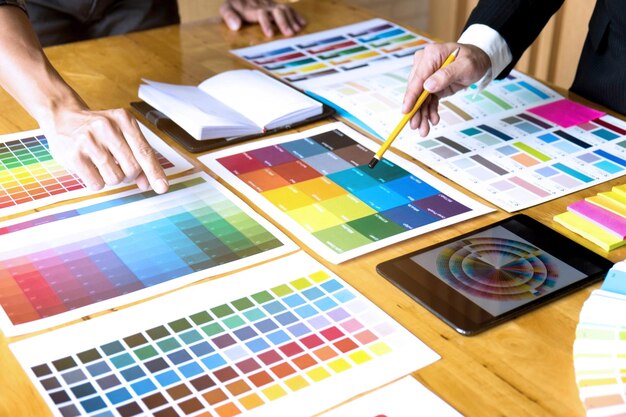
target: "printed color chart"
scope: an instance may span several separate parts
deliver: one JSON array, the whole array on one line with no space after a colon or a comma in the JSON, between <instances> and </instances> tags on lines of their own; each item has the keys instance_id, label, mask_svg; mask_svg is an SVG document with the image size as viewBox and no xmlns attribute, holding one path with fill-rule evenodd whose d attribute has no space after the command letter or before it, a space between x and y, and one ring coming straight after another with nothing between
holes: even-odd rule
<instances>
[{"instance_id":1,"label":"printed color chart","mask_svg":"<svg viewBox=\"0 0 626 417\"><path fill-rule=\"evenodd\" d=\"M540 83L514 70L507 78L494 82L480 92L473 86L441 101L439 108L441 120L425 139L406 127L394 143L395 147L405 152L507 211L517 211L594 185L624 175L626 169L626 122L566 99ZM315 97L339 109L339 114L382 138L386 138L401 118L401 105L412 63L409 58L366 68L347 74L341 74L309 81L299 86Z\"/></svg>"},{"instance_id":2,"label":"printed color chart","mask_svg":"<svg viewBox=\"0 0 626 417\"><path fill-rule=\"evenodd\" d=\"M69 172L53 159L50 153L47 139L43 135L41 131L27 131L0 137L0 215L7 215L40 207L62 200L92 194L77 176ZM140 125L144 134L157 153L157 157L166 174L175 174L189 169L193 166L146 128Z\"/></svg>"},{"instance_id":3,"label":"printed color chart","mask_svg":"<svg viewBox=\"0 0 626 417\"><path fill-rule=\"evenodd\" d=\"M417 416L446 417L463 417L458 412L431 392L415 379L409 376L401 379L364 396L358 398L319 417L413 417Z\"/></svg>"},{"instance_id":4,"label":"printed color chart","mask_svg":"<svg viewBox=\"0 0 626 417\"><path fill-rule=\"evenodd\" d=\"M620 261L609 271L601 289L593 292L582 308L573 349L576 379L583 405L589 417L622 416L626 413L626 365L626 263Z\"/></svg>"},{"instance_id":5,"label":"printed color chart","mask_svg":"<svg viewBox=\"0 0 626 417\"><path fill-rule=\"evenodd\" d=\"M173 181L169 192L163 195L135 190L78 204L65 206L57 210L22 218L19 222L0 224L0 323L6 335L34 331L182 286L196 280L245 266L295 250L296 246L276 229L207 175L201 174Z\"/></svg>"},{"instance_id":6,"label":"printed color chart","mask_svg":"<svg viewBox=\"0 0 626 417\"><path fill-rule=\"evenodd\" d=\"M407 30L383 19L373 19L368 21L307 35L290 38L230 51L234 54L284 80L297 85L301 82L312 79L323 78L329 75L348 72L382 62L411 56L419 49L424 47L430 40Z\"/></svg>"},{"instance_id":7,"label":"printed color chart","mask_svg":"<svg viewBox=\"0 0 626 417\"><path fill-rule=\"evenodd\" d=\"M410 142L403 142L399 147L463 186L508 211L520 210L621 176L626 173L626 122L607 115L564 129L552 121L527 112L515 112L504 117L451 131L444 132L429 138L418 138Z\"/></svg>"},{"instance_id":8,"label":"printed color chart","mask_svg":"<svg viewBox=\"0 0 626 417\"><path fill-rule=\"evenodd\" d=\"M250 416L288 416L299 410L312 415L352 397L403 376L438 359L434 352L347 284L304 253L296 254L217 280L196 285L127 309L12 344L12 350L56 416L202 416L229 417L245 413Z\"/></svg>"},{"instance_id":9,"label":"printed color chart","mask_svg":"<svg viewBox=\"0 0 626 417\"><path fill-rule=\"evenodd\" d=\"M369 130L383 139L387 138L402 117L401 107L412 65L412 57L387 63L325 78L311 80L298 86L318 99L338 109L340 115ZM545 103L550 103L562 97L552 90L519 72L513 71L506 79L493 81L489 87L479 92L475 85L452 96L441 100L438 110L441 119L438 125L432 127L428 138L432 138L457 126L477 125L484 120L491 120L499 115ZM412 143L421 138L417 132L406 127L393 144L399 148L409 147Z\"/></svg>"},{"instance_id":10,"label":"printed color chart","mask_svg":"<svg viewBox=\"0 0 626 417\"><path fill-rule=\"evenodd\" d=\"M251 200L315 251L331 262L338 263L402 240L489 212L489 208L480 204L443 183L416 166L388 152L374 170L367 166L379 146L340 122L296 134L237 147L204 156L199 159L236 188L246 194Z\"/></svg>"}]
</instances>

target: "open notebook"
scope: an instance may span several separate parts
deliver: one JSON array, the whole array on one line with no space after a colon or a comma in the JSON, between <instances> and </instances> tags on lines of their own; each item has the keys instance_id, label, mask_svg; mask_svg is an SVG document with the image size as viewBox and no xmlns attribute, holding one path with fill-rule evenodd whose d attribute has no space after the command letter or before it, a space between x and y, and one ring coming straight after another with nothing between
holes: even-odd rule
<instances>
[{"instance_id":1,"label":"open notebook","mask_svg":"<svg viewBox=\"0 0 626 417\"><path fill-rule=\"evenodd\" d=\"M292 124L321 114L323 110L322 104L294 89L256 70L233 70L219 74L207 79L197 86L177 85L145 80L139 89L139 97L171 119L196 139L200 140L257 134L282 126Z\"/></svg>"}]
</instances>

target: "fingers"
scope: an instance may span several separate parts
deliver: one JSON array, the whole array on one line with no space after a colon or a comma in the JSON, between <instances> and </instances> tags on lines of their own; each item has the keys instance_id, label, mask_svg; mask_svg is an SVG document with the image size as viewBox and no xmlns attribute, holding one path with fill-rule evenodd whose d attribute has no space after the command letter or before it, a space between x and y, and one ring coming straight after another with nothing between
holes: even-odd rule
<instances>
[{"instance_id":1,"label":"fingers","mask_svg":"<svg viewBox=\"0 0 626 417\"><path fill-rule=\"evenodd\" d=\"M161 194L167 191L168 187L168 182L165 174L157 159L154 151L141 132L136 120L126 111L122 110L123 114L119 114L119 120L126 140L132 152L132 155L141 168L141 170L152 188L156 193ZM130 163L130 161L125 161L125 163ZM143 186L143 181L141 180Z\"/></svg>"},{"instance_id":2,"label":"fingers","mask_svg":"<svg viewBox=\"0 0 626 417\"><path fill-rule=\"evenodd\" d=\"M256 22L260 25L263 32L266 36L270 37L274 35L274 24L282 34L286 36L291 36L300 31L306 23L305 19L288 5L284 4L278 4L270 0L227 0L220 8L220 12L225 22L231 29L235 27L234 22L235 17L239 19L237 29L241 26L242 21L251 23ZM233 21L233 27L229 21Z\"/></svg>"},{"instance_id":3,"label":"fingers","mask_svg":"<svg viewBox=\"0 0 626 417\"><path fill-rule=\"evenodd\" d=\"M223 20L229 28L229 29L233 31L237 31L241 28L242 22L241 18L234 8L230 6L230 3L226 2L220 6L220 14Z\"/></svg>"},{"instance_id":4,"label":"fingers","mask_svg":"<svg viewBox=\"0 0 626 417\"><path fill-rule=\"evenodd\" d=\"M54 130L46 135L50 138L50 148L55 158L79 176L91 190L101 190L105 185L115 185L125 181L135 181L143 191L151 187L158 193L166 192L168 187L167 179L151 147L141 132L136 121L128 111L121 109L95 112L89 111L72 112L64 117L62 122L54 126Z\"/></svg>"},{"instance_id":5,"label":"fingers","mask_svg":"<svg viewBox=\"0 0 626 417\"><path fill-rule=\"evenodd\" d=\"M268 11L264 9L258 9L257 14L257 20L264 34L268 37L273 37L273 31L271 19Z\"/></svg>"}]
</instances>

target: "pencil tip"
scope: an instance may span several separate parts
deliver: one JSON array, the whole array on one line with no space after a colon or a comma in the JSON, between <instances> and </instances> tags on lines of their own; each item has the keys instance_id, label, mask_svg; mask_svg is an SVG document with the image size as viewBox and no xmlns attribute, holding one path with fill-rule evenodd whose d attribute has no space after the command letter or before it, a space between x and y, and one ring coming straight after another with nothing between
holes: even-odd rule
<instances>
[{"instance_id":1,"label":"pencil tip","mask_svg":"<svg viewBox=\"0 0 626 417\"><path fill-rule=\"evenodd\" d=\"M378 159L374 157L375 158L372 158L368 165L370 169L374 168L377 164L379 160Z\"/></svg>"}]
</instances>

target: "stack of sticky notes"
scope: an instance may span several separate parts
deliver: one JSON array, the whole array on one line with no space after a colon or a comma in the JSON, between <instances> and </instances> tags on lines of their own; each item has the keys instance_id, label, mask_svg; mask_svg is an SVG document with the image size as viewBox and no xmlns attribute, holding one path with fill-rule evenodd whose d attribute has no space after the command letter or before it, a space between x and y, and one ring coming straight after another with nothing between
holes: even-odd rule
<instances>
[{"instance_id":1,"label":"stack of sticky notes","mask_svg":"<svg viewBox=\"0 0 626 417\"><path fill-rule=\"evenodd\" d=\"M608 273L601 289L595 290L583 305L576 331L576 337L573 348L574 367L580 396L588 416L626 416L626 386L625 382L626 356L626 262L622 261L614 266Z\"/></svg>"},{"instance_id":2,"label":"stack of sticky notes","mask_svg":"<svg viewBox=\"0 0 626 417\"><path fill-rule=\"evenodd\" d=\"M618 186L614 186L611 191L600 193L569 205L566 212L555 216L554 220L574 232L586 238L603 249L609 251L626 244L626 184Z\"/></svg>"}]
</instances>

